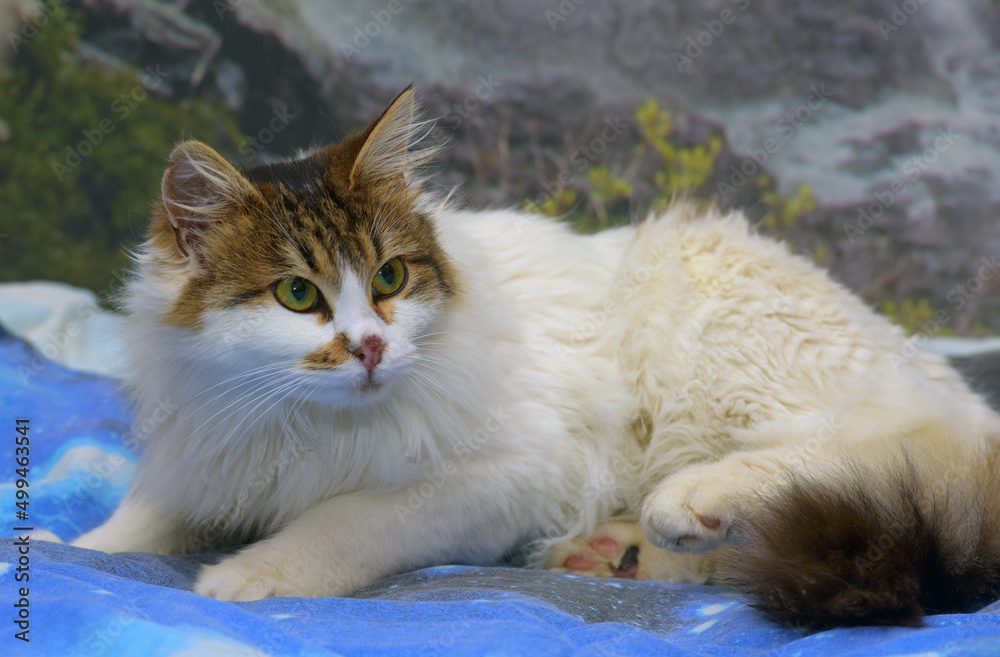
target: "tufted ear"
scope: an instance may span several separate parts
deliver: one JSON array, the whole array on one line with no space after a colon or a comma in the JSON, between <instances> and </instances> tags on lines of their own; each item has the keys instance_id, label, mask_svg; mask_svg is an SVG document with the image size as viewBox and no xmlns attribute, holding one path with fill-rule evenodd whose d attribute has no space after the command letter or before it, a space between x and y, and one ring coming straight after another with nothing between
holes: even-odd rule
<instances>
[{"instance_id":1,"label":"tufted ear","mask_svg":"<svg viewBox=\"0 0 1000 657\"><path fill-rule=\"evenodd\" d=\"M418 160L424 160L428 154L427 150L416 154L412 150L416 132L420 124L415 119L417 108L413 86L409 85L359 137L363 142L350 171L349 184L353 190L362 184L403 183L410 182Z\"/></svg>"},{"instance_id":2,"label":"tufted ear","mask_svg":"<svg viewBox=\"0 0 1000 657\"><path fill-rule=\"evenodd\" d=\"M245 177L209 146L197 141L186 141L177 146L170 155L170 161L162 180L162 202L173 230L179 252L185 258L199 257L199 250L204 242L204 236L214 224L222 220L235 204L259 194Z\"/></svg>"}]
</instances>

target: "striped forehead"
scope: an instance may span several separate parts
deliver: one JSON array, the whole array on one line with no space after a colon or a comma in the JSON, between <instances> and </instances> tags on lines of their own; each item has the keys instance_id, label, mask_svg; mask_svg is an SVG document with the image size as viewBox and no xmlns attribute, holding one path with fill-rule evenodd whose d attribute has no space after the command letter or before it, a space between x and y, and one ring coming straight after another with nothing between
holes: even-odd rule
<instances>
[{"instance_id":1,"label":"striped forehead","mask_svg":"<svg viewBox=\"0 0 1000 657\"><path fill-rule=\"evenodd\" d=\"M297 238L295 248L310 269L318 273L329 273L323 270L350 267L364 271L381 259L379 244L371 234L372 219L353 213L329 199L299 199L291 201L291 206L287 211L293 233Z\"/></svg>"},{"instance_id":2,"label":"striped forehead","mask_svg":"<svg viewBox=\"0 0 1000 657\"><path fill-rule=\"evenodd\" d=\"M269 215L279 225L268 228L273 232L277 230L297 260L310 271L319 274L332 275L343 266L349 265L363 270L382 258L381 243L372 230L373 220L359 210L338 202L331 194L301 194L282 184L262 183L260 188L270 207Z\"/></svg>"},{"instance_id":3,"label":"striped forehead","mask_svg":"<svg viewBox=\"0 0 1000 657\"><path fill-rule=\"evenodd\" d=\"M314 275L336 281L341 271L349 267L366 279L389 258L406 254L426 257L437 250L433 230L414 205L418 200L415 194L389 187L368 189L359 194L329 179L326 163L315 157L308 157L254 168L244 174L259 190L269 209L268 216L281 224L281 231L272 226L260 228L275 234L285 242L286 265L304 269ZM258 224L269 220L260 213Z\"/></svg>"}]
</instances>

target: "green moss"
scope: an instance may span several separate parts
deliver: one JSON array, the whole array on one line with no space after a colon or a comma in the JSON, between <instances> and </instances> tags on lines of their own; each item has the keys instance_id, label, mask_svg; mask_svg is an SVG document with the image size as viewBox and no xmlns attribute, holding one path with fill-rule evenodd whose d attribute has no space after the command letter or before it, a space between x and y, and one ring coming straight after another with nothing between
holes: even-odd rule
<instances>
[{"instance_id":1,"label":"green moss","mask_svg":"<svg viewBox=\"0 0 1000 657\"><path fill-rule=\"evenodd\" d=\"M613 174L607 166L603 165L589 168L587 172L587 178L592 186L591 196L598 202L605 205L630 197L633 192L634 187L632 182L622 177Z\"/></svg>"},{"instance_id":2,"label":"green moss","mask_svg":"<svg viewBox=\"0 0 1000 657\"><path fill-rule=\"evenodd\" d=\"M612 209L620 202L629 200L634 190L634 186L632 182L620 176L616 175L605 165L589 167L586 173L586 178L589 185L588 204L589 212L576 219L576 224L584 230L591 231L597 231L623 222L617 217L613 216Z\"/></svg>"},{"instance_id":3,"label":"green moss","mask_svg":"<svg viewBox=\"0 0 1000 657\"><path fill-rule=\"evenodd\" d=\"M817 264L824 267L828 265L830 257L829 250L825 244L820 243L813 246L813 258Z\"/></svg>"},{"instance_id":4,"label":"green moss","mask_svg":"<svg viewBox=\"0 0 1000 657\"><path fill-rule=\"evenodd\" d=\"M563 188L556 194L544 198L537 206L536 210L542 214L555 217L564 215L570 212L576 204L577 198L577 194L575 190L568 188ZM525 207L531 207L527 203Z\"/></svg>"},{"instance_id":5,"label":"green moss","mask_svg":"<svg viewBox=\"0 0 1000 657\"><path fill-rule=\"evenodd\" d=\"M649 99L636 108L634 115L643 139L631 155L634 163L645 162L652 152L659 168L651 175L656 192L650 204L654 210L663 210L678 196L706 204L714 200L713 179L717 172L724 143L719 136L711 136L701 144L681 145L674 142L674 117L654 99ZM590 166L586 171L585 181L574 188L565 188L537 203L528 203L524 206L533 211L563 218L585 233L628 222L629 217L623 214L616 215L614 210L628 207L637 182L613 172L606 164ZM772 179L763 175L757 178L756 201L747 211L748 217L768 232L780 234L793 230L802 216L816 207L815 200L808 186L802 185L791 198L779 194ZM817 247L815 256L822 264L828 257L826 251ZM636 166L628 166L625 170L637 170Z\"/></svg>"},{"instance_id":6,"label":"green moss","mask_svg":"<svg viewBox=\"0 0 1000 657\"><path fill-rule=\"evenodd\" d=\"M954 335L954 331L951 327L938 322L935 317L937 311L928 298L904 299L898 303L892 300L882 302L882 313L895 323L901 326L909 333L914 334L919 333L930 337Z\"/></svg>"},{"instance_id":7,"label":"green moss","mask_svg":"<svg viewBox=\"0 0 1000 657\"><path fill-rule=\"evenodd\" d=\"M654 174L653 181L660 193L654 203L654 207L665 207L677 194L698 195L707 186L715 169L722 146L722 140L716 136L710 137L705 143L684 147L674 144L670 138L673 131L673 120L669 110L664 109L653 99L649 99L635 110L635 116L643 135L645 144L639 148L652 147L662 158L662 168Z\"/></svg>"},{"instance_id":8,"label":"green moss","mask_svg":"<svg viewBox=\"0 0 1000 657\"><path fill-rule=\"evenodd\" d=\"M218 104L201 101L168 102L152 92L158 81L138 70L109 69L79 60L80 20L76 15L58 7L48 24L20 49L8 68L0 69L0 118L10 126L9 138L0 145L0 205L3 209L0 244L0 281L40 279L60 280L102 291L119 275L126 262L123 246L141 240L167 155L180 138L196 138L225 149L241 141L234 119Z\"/></svg>"},{"instance_id":9,"label":"green moss","mask_svg":"<svg viewBox=\"0 0 1000 657\"><path fill-rule=\"evenodd\" d=\"M659 160L659 168L651 177L657 192L651 205L657 209L664 209L676 195L683 195L689 198L708 198L712 195L709 184L722 148L722 139L713 136L704 143L691 146L679 146L671 140L674 127L672 115L652 98L636 108L634 115L644 140L635 148L632 157L635 162L643 161L651 150ZM584 181L575 188L564 188L536 203L526 203L525 207L532 211L563 218L581 231L590 232L627 222L629 217L622 210L628 207L635 185L633 181L612 171L608 165L591 165L585 172Z\"/></svg>"},{"instance_id":10,"label":"green moss","mask_svg":"<svg viewBox=\"0 0 1000 657\"><path fill-rule=\"evenodd\" d=\"M816 207L815 199L810 188L806 185L800 185L793 197L782 197L777 191L772 180L766 175L758 178L758 186L762 192L760 198L764 213L760 221L764 228L773 231L788 231L794 228L802 216Z\"/></svg>"}]
</instances>

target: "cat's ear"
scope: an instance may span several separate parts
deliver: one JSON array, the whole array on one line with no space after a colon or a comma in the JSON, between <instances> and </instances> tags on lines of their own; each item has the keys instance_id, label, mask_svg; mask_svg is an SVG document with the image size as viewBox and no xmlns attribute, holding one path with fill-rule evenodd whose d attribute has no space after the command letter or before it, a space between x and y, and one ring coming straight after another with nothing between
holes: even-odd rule
<instances>
[{"instance_id":1,"label":"cat's ear","mask_svg":"<svg viewBox=\"0 0 1000 657\"><path fill-rule=\"evenodd\" d=\"M235 204L258 194L251 184L231 165L211 147L196 141L186 141L177 146L170 155L170 161L162 180L162 202L175 237L177 248L182 256L187 259L198 256L205 234L213 225L222 220Z\"/></svg>"},{"instance_id":2,"label":"cat's ear","mask_svg":"<svg viewBox=\"0 0 1000 657\"><path fill-rule=\"evenodd\" d=\"M352 190L363 184L400 183L405 184L411 181L413 170L418 159L412 151L413 144L419 124L416 120L417 106L411 83L359 137L363 142L350 170L349 183Z\"/></svg>"}]
</instances>

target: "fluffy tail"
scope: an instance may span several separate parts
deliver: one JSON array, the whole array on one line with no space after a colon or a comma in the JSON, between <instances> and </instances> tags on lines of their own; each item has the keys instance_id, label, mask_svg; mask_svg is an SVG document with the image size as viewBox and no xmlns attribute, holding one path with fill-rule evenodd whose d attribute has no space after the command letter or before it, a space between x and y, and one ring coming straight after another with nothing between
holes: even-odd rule
<instances>
[{"instance_id":1,"label":"fluffy tail","mask_svg":"<svg viewBox=\"0 0 1000 657\"><path fill-rule=\"evenodd\" d=\"M926 613L971 611L996 599L1000 591L1000 449L992 447L974 460L955 454L962 467L947 463L915 466L912 458L904 456L891 466L875 468L856 463L843 464L841 474L832 478L797 477L752 512L753 523L737 528L742 543L722 557L721 575L729 584L753 596L756 606L777 622L816 630L845 625L920 625Z\"/></svg>"}]
</instances>

